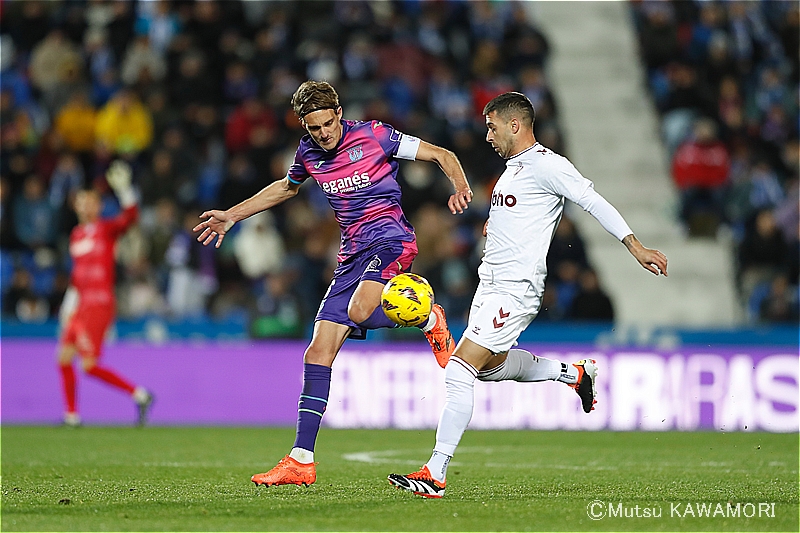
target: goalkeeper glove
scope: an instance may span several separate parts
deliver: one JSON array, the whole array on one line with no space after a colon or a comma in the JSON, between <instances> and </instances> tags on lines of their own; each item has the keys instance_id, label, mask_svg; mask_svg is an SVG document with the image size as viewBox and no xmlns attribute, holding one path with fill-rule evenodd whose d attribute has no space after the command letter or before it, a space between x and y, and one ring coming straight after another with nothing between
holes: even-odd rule
<instances>
[{"instance_id":1,"label":"goalkeeper glove","mask_svg":"<svg viewBox=\"0 0 800 533\"><path fill-rule=\"evenodd\" d=\"M106 173L106 178L109 185L114 191L118 198L122 207L126 208L136 204L136 198L134 190L131 183L132 179L132 171L129 164L121 160L116 160L110 166Z\"/></svg>"}]
</instances>

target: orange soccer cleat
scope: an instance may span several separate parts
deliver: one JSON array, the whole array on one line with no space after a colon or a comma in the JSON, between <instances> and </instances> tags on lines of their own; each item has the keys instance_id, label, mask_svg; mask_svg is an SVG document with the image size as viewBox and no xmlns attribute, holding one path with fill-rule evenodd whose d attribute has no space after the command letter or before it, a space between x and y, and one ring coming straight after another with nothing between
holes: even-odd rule
<instances>
[{"instance_id":1,"label":"orange soccer cleat","mask_svg":"<svg viewBox=\"0 0 800 533\"><path fill-rule=\"evenodd\" d=\"M444 368L448 362L455 349L455 343L452 335L448 327L444 310L440 304L433 304L431 312L436 315L437 319L435 326L429 331L424 333L432 348L432 350L440 367Z\"/></svg>"},{"instance_id":2,"label":"orange soccer cleat","mask_svg":"<svg viewBox=\"0 0 800 533\"><path fill-rule=\"evenodd\" d=\"M576 383L567 385L576 391L580 398L584 412L588 413L594 410L594 404L596 404L596 388L595 384L597 372L596 360L590 359L584 359L572 364L578 369L578 374Z\"/></svg>"},{"instance_id":3,"label":"orange soccer cleat","mask_svg":"<svg viewBox=\"0 0 800 533\"><path fill-rule=\"evenodd\" d=\"M299 462L287 455L273 468L265 473L256 474L251 477L251 481L257 485L264 485L268 486L279 485L288 485L290 484L308 486L314 483L316 479L315 463L304 464Z\"/></svg>"},{"instance_id":4,"label":"orange soccer cleat","mask_svg":"<svg viewBox=\"0 0 800 533\"><path fill-rule=\"evenodd\" d=\"M409 491L416 495L428 498L439 498L443 497L445 492L446 482L440 482L433 479L426 464L418 471L407 475L391 474L388 477L389 483L397 488Z\"/></svg>"}]
</instances>

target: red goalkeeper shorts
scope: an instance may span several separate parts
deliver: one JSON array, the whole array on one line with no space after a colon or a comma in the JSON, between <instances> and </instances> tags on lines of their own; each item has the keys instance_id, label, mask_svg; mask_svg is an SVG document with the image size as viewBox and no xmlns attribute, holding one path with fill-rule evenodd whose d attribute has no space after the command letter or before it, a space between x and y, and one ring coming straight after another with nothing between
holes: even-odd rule
<instances>
[{"instance_id":1,"label":"red goalkeeper shorts","mask_svg":"<svg viewBox=\"0 0 800 533\"><path fill-rule=\"evenodd\" d=\"M81 357L90 357L99 358L102 352L102 347L106 332L114 317L115 309L114 303L107 305L79 306L70 319L61 337L61 344L66 345L74 345Z\"/></svg>"}]
</instances>

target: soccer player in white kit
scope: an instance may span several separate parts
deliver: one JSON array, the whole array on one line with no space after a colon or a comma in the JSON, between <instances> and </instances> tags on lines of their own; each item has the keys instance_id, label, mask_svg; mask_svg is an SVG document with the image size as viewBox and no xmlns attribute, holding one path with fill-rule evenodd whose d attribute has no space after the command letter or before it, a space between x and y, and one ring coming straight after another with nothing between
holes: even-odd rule
<instances>
[{"instance_id":1,"label":"soccer player in white kit","mask_svg":"<svg viewBox=\"0 0 800 533\"><path fill-rule=\"evenodd\" d=\"M536 356L524 350L512 348L520 334L536 316L541 304L546 275L546 255L563 212L565 199L571 200L595 217L606 230L622 242L641 265L654 274L667 276L667 258L661 251L646 248L640 243L617 210L594 190L592 182L585 178L568 160L539 144L533 134L534 110L529 99L521 93L511 92L498 95L485 106L484 113L488 131L486 139L500 156L507 160L506 168L493 189L489 217L483 231L487 238L482 262L478 270L480 281L471 306L468 325L445 370L446 399L436 432L436 443L431 459L418 471L408 475L390 474L389 481L392 485L428 498L441 498L445 491L447 466L472 416L475 380L532 382L549 380L560 381L576 390L586 413L594 409L596 368L594 360L582 360L571 365Z\"/></svg>"}]
</instances>

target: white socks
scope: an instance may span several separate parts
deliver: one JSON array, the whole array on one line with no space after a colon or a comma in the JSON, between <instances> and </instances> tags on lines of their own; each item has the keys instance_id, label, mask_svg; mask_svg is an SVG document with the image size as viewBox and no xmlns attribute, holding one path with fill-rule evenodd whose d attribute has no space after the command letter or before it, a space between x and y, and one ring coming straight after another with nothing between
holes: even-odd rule
<instances>
[{"instance_id":1,"label":"white socks","mask_svg":"<svg viewBox=\"0 0 800 533\"><path fill-rule=\"evenodd\" d=\"M133 399L137 404L141 404L145 403L149 400L150 396L149 392L144 388L140 386L137 386L134 391L132 395Z\"/></svg>"},{"instance_id":2,"label":"white socks","mask_svg":"<svg viewBox=\"0 0 800 533\"><path fill-rule=\"evenodd\" d=\"M427 321L424 326L421 326L422 331L426 333L432 330L435 326L437 322L437 316L435 312L431 312Z\"/></svg>"},{"instance_id":3,"label":"white socks","mask_svg":"<svg viewBox=\"0 0 800 533\"><path fill-rule=\"evenodd\" d=\"M309 464L314 462L314 452L301 448L295 447L290 452L289 456L297 461L302 464Z\"/></svg>"},{"instance_id":4,"label":"white socks","mask_svg":"<svg viewBox=\"0 0 800 533\"><path fill-rule=\"evenodd\" d=\"M561 367L560 375L555 380L567 384L572 384L577 383L578 377L578 368L572 364L560 363Z\"/></svg>"},{"instance_id":5,"label":"white socks","mask_svg":"<svg viewBox=\"0 0 800 533\"><path fill-rule=\"evenodd\" d=\"M505 361L495 368L478 373L478 379L482 381L502 381L511 380L521 382L533 382L551 380L574 384L577 380L578 370L573 366L558 361L536 356L527 351L519 349L510 349Z\"/></svg>"},{"instance_id":6,"label":"white socks","mask_svg":"<svg viewBox=\"0 0 800 533\"><path fill-rule=\"evenodd\" d=\"M436 432L436 443L433 454L427 465L434 479L441 482L445 481L447 466L459 442L471 419L474 401L474 382L478 372L474 367L457 357L451 356L445 370L446 400Z\"/></svg>"},{"instance_id":7,"label":"white socks","mask_svg":"<svg viewBox=\"0 0 800 533\"><path fill-rule=\"evenodd\" d=\"M426 464L435 481L444 482L448 465L472 417L474 402L474 382L476 377L482 381L500 381L511 380L523 382L533 382L551 380L574 384L577 380L578 370L575 366L536 356L524 350L513 349L508 352L506 360L499 366L487 371L479 373L472 365L455 356L451 356L445 370L446 399L436 432L436 443L433 454Z\"/></svg>"},{"instance_id":8,"label":"white socks","mask_svg":"<svg viewBox=\"0 0 800 533\"><path fill-rule=\"evenodd\" d=\"M430 459L426 464L432 476L436 481L443 482L445 481L447 468L451 458L450 456L440 452L434 451Z\"/></svg>"}]
</instances>

